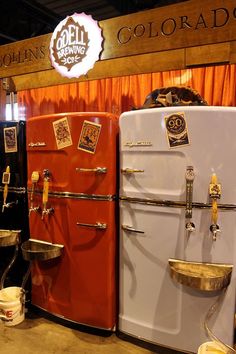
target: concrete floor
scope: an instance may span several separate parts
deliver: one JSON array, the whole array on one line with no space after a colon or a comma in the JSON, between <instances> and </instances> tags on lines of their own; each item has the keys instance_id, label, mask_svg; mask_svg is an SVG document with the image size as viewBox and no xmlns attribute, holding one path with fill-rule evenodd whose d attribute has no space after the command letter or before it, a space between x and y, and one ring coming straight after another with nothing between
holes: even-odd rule
<instances>
[{"instance_id":1,"label":"concrete floor","mask_svg":"<svg viewBox=\"0 0 236 354\"><path fill-rule=\"evenodd\" d=\"M120 340L114 333L110 336L106 337L86 333L63 326L38 315L34 313L28 313L25 320L19 325L12 327L8 327L1 323L0 324L0 353L5 354L87 354L149 354L154 352L139 347L126 341Z\"/></svg>"}]
</instances>

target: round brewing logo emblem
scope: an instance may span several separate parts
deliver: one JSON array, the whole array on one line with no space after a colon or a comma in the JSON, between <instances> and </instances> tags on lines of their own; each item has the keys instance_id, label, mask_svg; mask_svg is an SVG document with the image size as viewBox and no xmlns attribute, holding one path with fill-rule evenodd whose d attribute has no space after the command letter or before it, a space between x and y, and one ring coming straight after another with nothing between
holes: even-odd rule
<instances>
[{"instance_id":1,"label":"round brewing logo emblem","mask_svg":"<svg viewBox=\"0 0 236 354\"><path fill-rule=\"evenodd\" d=\"M85 74L94 66L95 62L99 59L99 55L102 49L102 40L101 30L97 23L97 21L93 20L91 16L84 13L78 14L76 13L71 16L69 16L58 24L52 35L50 43L50 56L52 64L57 71L63 76L70 78L75 77L77 78Z\"/></svg>"},{"instance_id":2,"label":"round brewing logo emblem","mask_svg":"<svg viewBox=\"0 0 236 354\"><path fill-rule=\"evenodd\" d=\"M185 120L183 116L176 114L172 114L174 115L170 115L166 121L166 127L169 133L174 134L172 135L177 135L183 133L186 128L186 124Z\"/></svg>"}]
</instances>

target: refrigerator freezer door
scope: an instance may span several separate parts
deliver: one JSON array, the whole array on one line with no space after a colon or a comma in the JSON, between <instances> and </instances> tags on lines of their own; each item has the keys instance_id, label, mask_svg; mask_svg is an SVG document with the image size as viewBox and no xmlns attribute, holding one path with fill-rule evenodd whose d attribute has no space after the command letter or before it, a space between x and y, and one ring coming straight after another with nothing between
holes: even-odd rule
<instances>
[{"instance_id":1,"label":"refrigerator freezer door","mask_svg":"<svg viewBox=\"0 0 236 354\"><path fill-rule=\"evenodd\" d=\"M235 182L234 174L232 172L236 143L233 132L234 132L236 108L228 107L171 107L127 112L122 114L119 121L121 132L120 136L121 164L120 169L123 170L127 168L144 170L143 173L126 174L121 172L120 194L125 195L152 198L156 198L177 200L179 198L185 201L185 174L187 166L194 166L195 176L193 198L195 202L208 202L208 188L212 173L216 173L222 186L221 203L234 203L236 198L233 188ZM175 114L183 114L184 114L189 139L188 143L170 148L169 144L165 118Z\"/></svg>"},{"instance_id":2,"label":"refrigerator freezer door","mask_svg":"<svg viewBox=\"0 0 236 354\"><path fill-rule=\"evenodd\" d=\"M33 171L38 171L41 177L37 186L42 187L43 176L42 174L44 169L50 169L51 175L52 183L50 188L56 191L69 191L88 194L116 194L116 154L118 127L118 120L116 116L106 113L65 113L31 118L28 122L27 146L28 158L28 166L29 176L28 185L32 185L30 178Z\"/></svg>"}]
</instances>

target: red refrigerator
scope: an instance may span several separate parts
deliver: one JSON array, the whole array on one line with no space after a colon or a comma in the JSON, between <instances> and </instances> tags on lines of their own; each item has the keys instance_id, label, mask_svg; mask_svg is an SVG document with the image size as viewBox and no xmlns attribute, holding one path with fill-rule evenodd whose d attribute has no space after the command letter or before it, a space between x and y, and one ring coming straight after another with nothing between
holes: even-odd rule
<instances>
[{"instance_id":1,"label":"red refrigerator","mask_svg":"<svg viewBox=\"0 0 236 354\"><path fill-rule=\"evenodd\" d=\"M117 196L117 182L116 178L118 122L116 116L108 113L66 113L34 117L27 122L28 183L30 214L29 218L31 239L65 246L60 257L45 261L33 261L31 269L32 287L32 304L56 316L76 323L103 329L112 330L116 324L116 254L117 232L116 228Z\"/></svg>"}]
</instances>

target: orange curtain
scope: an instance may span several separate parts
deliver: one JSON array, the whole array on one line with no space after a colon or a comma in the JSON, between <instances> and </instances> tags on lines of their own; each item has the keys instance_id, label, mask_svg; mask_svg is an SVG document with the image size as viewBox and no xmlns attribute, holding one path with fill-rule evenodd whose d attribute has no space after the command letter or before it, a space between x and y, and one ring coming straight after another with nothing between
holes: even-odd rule
<instances>
[{"instance_id":1,"label":"orange curtain","mask_svg":"<svg viewBox=\"0 0 236 354\"><path fill-rule=\"evenodd\" d=\"M95 112L97 111L110 112L118 114L129 110L133 107L138 107L142 105L147 95L154 89L169 86L181 85L188 86L198 91L203 98L207 101L209 105L220 106L236 106L236 65L222 65L209 67L188 69L154 73L150 74L142 74L82 82L28 90L18 92L18 99L20 119L26 119L35 116L52 113L81 111L86 112Z\"/></svg>"}]
</instances>

